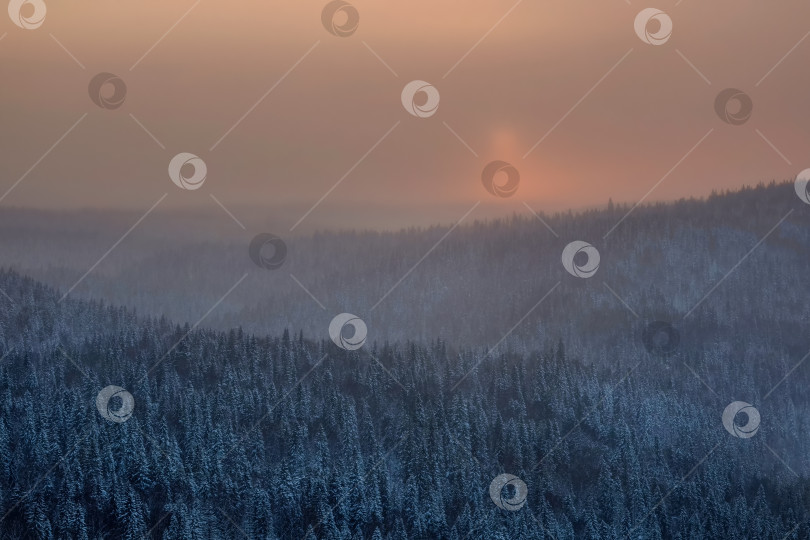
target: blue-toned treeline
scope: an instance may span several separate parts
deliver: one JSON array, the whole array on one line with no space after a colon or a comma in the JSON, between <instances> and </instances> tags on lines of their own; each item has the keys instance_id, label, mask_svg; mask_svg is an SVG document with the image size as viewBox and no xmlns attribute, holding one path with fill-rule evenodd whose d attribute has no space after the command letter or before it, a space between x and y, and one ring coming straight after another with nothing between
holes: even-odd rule
<instances>
[{"instance_id":1,"label":"blue-toned treeline","mask_svg":"<svg viewBox=\"0 0 810 540\"><path fill-rule=\"evenodd\" d=\"M0 494L0 539L81 538L437 539L708 538L810 538L810 362L800 362L810 348L810 304L806 282L810 266L810 210L784 185L642 209L599 246L604 267L589 281L566 276L555 245L576 238L597 238L627 210L614 208L577 216L559 216L551 223L565 239L540 241L542 271L520 262L529 242L547 232L520 219L460 229L426 261L429 277L412 275L391 298L385 317L413 330L443 318L455 336L487 330L486 343L401 338L389 344L375 337L375 314L359 313L369 325L369 339L362 349L348 353L331 344L324 323L319 334L294 328L268 336L258 332L195 329L97 302L78 301L13 270L0 271ZM529 486L526 505L515 513L499 509L489 497L489 482L501 472L517 475ZM725 406L738 399L755 405L762 417L759 431L748 440L732 437L720 421ZM120 385L135 397L133 417L121 424L104 419L96 408L96 395L107 385ZM651 353L642 340L643 329L654 320L668 320L680 334L679 346L668 356ZM392 258L393 271L379 264L380 254L366 267L356 258L354 273L391 284L409 263ZM492 346L558 281L562 283L490 354ZM427 240L411 230L396 236L397 245L418 242L417 255ZM748 257L741 259L791 208L794 212ZM353 239L348 235L330 237L330 250ZM736 263L734 272L712 289Z\"/></svg>"}]
</instances>

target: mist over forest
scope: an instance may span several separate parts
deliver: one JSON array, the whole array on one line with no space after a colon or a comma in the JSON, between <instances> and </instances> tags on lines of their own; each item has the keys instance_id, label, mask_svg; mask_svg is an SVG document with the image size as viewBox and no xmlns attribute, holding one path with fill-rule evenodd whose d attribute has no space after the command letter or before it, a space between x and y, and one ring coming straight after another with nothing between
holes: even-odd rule
<instances>
[{"instance_id":1,"label":"mist over forest","mask_svg":"<svg viewBox=\"0 0 810 540\"><path fill-rule=\"evenodd\" d=\"M694 200L638 207L616 206L575 214L542 215L395 232L324 232L286 238L287 256L279 269L260 268L250 258L247 245L259 230L201 241L202 219L147 222L65 296L127 222L90 215L59 228L61 216L23 210L1 213L0 346L0 538L201 538L330 539L807 538L810 534L810 429L807 358L810 341L806 277L810 268L810 211L787 184L773 184ZM565 272L560 253L571 240L588 240L601 254L597 272L586 280ZM357 315L368 325L368 341L355 351L338 346L327 330L333 317L343 311ZM493 502L489 484L502 473L517 476L527 487L525 503L510 511ZM723 411L736 400L755 406L762 420L750 434L741 423L724 424ZM127 390L134 408L122 419L110 415L124 407L122 398L100 415L99 394L110 385ZM234 289L208 316L200 319L229 289ZM650 332L672 332L664 343Z\"/></svg>"},{"instance_id":2,"label":"mist over forest","mask_svg":"<svg viewBox=\"0 0 810 540\"><path fill-rule=\"evenodd\" d=\"M93 299L128 307L146 316L165 316L174 321L194 324L247 272L247 278L204 321L204 326L224 330L237 327L261 335L278 335L286 329L319 337L335 314L349 311L365 319L374 342L442 339L467 346L492 346L558 282L560 287L529 315L508 339L534 349L550 339L566 338L574 349L592 341L587 328L600 329L600 338L591 344L603 349L606 332L623 341L627 327L645 319L680 320L790 209L797 210L683 322L698 329L714 323L731 338L734 320L743 313L779 333L807 319L808 305L796 292L810 267L808 215L789 182L745 189L708 198L642 206L627 215L630 205L617 205L601 210L540 216L553 232L529 212L498 220L476 221L474 213L448 234L453 224L393 232L353 231L290 235L281 227L242 231L223 214L156 214L148 218L95 267L101 257L138 218L101 212L80 214L17 210L0 213L2 265L67 292L72 298ZM566 243L583 239L598 248L602 262L594 278L578 279L565 272L559 258ZM255 266L247 253L251 239L258 233L273 233L284 239L289 253L280 268L270 271ZM637 320L604 284L640 316Z\"/></svg>"}]
</instances>

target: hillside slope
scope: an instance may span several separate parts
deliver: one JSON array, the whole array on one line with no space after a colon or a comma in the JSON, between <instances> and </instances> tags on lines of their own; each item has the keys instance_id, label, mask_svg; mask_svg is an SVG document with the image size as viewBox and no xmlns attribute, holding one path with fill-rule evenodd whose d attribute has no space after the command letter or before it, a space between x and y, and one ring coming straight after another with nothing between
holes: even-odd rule
<instances>
[{"instance_id":1,"label":"hillside slope","mask_svg":"<svg viewBox=\"0 0 810 540\"><path fill-rule=\"evenodd\" d=\"M549 341L535 353L513 349L493 352L444 343L373 345L348 353L326 340L283 335L275 338L174 326L166 320L140 319L128 310L61 298L58 292L12 272L2 272L0 286L9 296L0 300L0 510L0 538L237 538L326 538L355 539L492 538L735 538L801 538L810 534L808 514L808 374L791 350L807 340L806 333L771 337L746 310L733 318L702 329L700 338L687 335L667 356L644 348L627 323L624 340L592 324L590 339L616 345L588 359L572 351L574 343ZM732 398L753 402L762 415L761 428L752 439L734 438L722 427L721 414ZM491 481L502 472L517 475L528 487L525 506L513 512L496 508L488 493ZM107 385L118 385L132 395L134 408L122 423L110 419L125 402L112 400L105 419L96 398ZM734 326L736 341L710 336L713 329Z\"/></svg>"}]
</instances>

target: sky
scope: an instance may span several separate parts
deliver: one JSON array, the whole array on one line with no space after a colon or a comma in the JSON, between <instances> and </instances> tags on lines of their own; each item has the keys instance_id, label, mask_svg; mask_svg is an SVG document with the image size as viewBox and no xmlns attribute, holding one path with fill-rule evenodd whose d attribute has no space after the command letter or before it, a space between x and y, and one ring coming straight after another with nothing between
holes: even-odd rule
<instances>
[{"instance_id":1,"label":"sky","mask_svg":"<svg viewBox=\"0 0 810 540\"><path fill-rule=\"evenodd\" d=\"M773 180L788 180L810 165L810 109L807 104L810 4L804 1L762 2L673 0L647 4L624 0L464 0L351 0L360 17L356 32L343 38L329 33L321 21L326 1L162 2L59 3L46 1L47 13L38 29L21 29L8 17L0 17L1 116L0 135L0 207L145 211L159 200L159 212L223 207L233 214L263 212L280 215L291 229L401 226L455 222L472 209L474 217L589 208L608 203L671 200ZM182 190L169 178L169 161L183 151L203 160L208 174L199 190ZM112 110L99 107L89 98L88 83L101 72L113 73L127 84L123 105ZM742 89L754 105L750 118L739 126L724 122L715 111L715 97L726 88ZM633 29L637 14L648 6L660 9L672 22L672 34L660 46L645 42ZM501 198L485 190L480 174L495 159L511 164L521 175L515 194ZM435 114L420 119L402 105L401 92L413 80L427 81L441 98ZM644 28L655 34L659 24L653 20Z\"/></svg>"}]
</instances>

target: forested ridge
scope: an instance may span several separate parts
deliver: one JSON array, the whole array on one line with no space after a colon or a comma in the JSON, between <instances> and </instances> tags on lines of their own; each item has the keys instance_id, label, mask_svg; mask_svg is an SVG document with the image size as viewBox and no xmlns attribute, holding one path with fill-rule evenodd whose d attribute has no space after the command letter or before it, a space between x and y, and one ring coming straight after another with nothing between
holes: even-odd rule
<instances>
[{"instance_id":1,"label":"forested ridge","mask_svg":"<svg viewBox=\"0 0 810 540\"><path fill-rule=\"evenodd\" d=\"M644 211L627 224L636 238L618 228L614 246L635 242L634 265L604 249L602 266L594 280L567 279L559 269L559 252L539 279L497 304L478 283L465 289L470 308L502 337L557 280L563 283L516 329L517 338L482 345L449 339L383 339L375 336L375 318L362 313L369 325L369 341L358 351L339 350L329 339L325 321L317 332L294 327L275 333L197 328L96 301L77 300L12 270L0 270L0 538L220 538L311 539L722 538L810 538L810 437L808 365L799 362L810 348L807 293L807 207L795 206L794 214L690 315L683 315L793 206L780 185L703 202L685 202ZM534 226L520 220L460 229L463 238L478 238L500 262L518 257ZM733 438L720 422L724 408L735 399L755 404L762 416L761 428L752 438ZM498 508L488 494L490 483L500 473L516 474L529 487L525 507L512 512ZM133 416L121 424L104 419L95 406L99 391L110 384L123 387L135 397ZM656 319L671 322L681 337L676 349L661 355L644 342L644 330ZM432 254L450 267L464 247L456 242ZM403 325L416 326L423 306L417 301L399 315ZM462 327L470 311L461 310L446 317ZM610 225L606 211L579 217ZM399 307L419 285L405 281ZM627 306L604 289L602 281L621 293ZM567 239L564 217L551 225ZM659 273L661 258L680 270ZM511 245L485 240L515 234ZM501 282L485 276L483 282L496 290ZM711 267L692 267L694 260L713 261ZM276 310L277 324L284 324L285 311Z\"/></svg>"},{"instance_id":2,"label":"forested ridge","mask_svg":"<svg viewBox=\"0 0 810 540\"><path fill-rule=\"evenodd\" d=\"M280 335L285 328L318 337L335 313L346 311L367 318L377 340L426 342L440 338L457 345L492 346L560 279L563 285L509 336L534 350L563 336L569 347L585 355L582 345L589 335L579 329L631 316L602 283L607 283L639 316L670 319L685 315L789 210L794 212L744 261L693 315L725 320L753 315L774 326L810 320L810 302L795 292L806 289L802 278L810 273L810 207L797 197L792 182L762 185L709 197L638 206L618 204L595 210L541 215L553 232L519 203L520 214L493 221L477 221L475 211L449 234L452 217L442 226L388 232L366 231L328 231L293 237L278 229L242 231L232 224L224 228L219 215L190 222L181 216L151 216L71 292L71 298L95 299L136 309L141 314L166 317L179 322L198 320L246 271L249 277L205 321L206 326L226 330L238 327L259 335ZM133 216L110 223L110 218L17 211L0 213L0 263L56 287L64 294L139 217ZM590 280L571 279L559 263L564 246L574 240L584 240L598 248L602 260L598 273ZM248 244L255 233L277 233L287 243L288 257L278 272L260 271L248 257ZM291 274L328 309L324 310L291 278ZM388 293L372 314L367 312ZM211 230L225 229L219 238ZM408 278L394 287L409 270Z\"/></svg>"}]
</instances>

